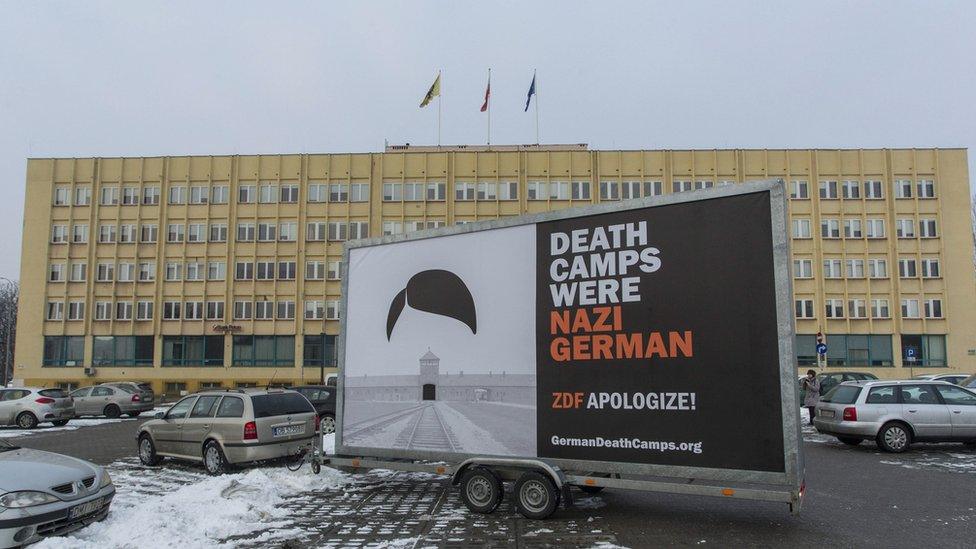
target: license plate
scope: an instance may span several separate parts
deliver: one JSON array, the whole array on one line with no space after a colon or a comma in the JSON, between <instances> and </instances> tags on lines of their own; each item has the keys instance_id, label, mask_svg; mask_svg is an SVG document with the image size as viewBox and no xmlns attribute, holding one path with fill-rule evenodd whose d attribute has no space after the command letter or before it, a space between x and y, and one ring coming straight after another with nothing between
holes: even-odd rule
<instances>
[{"instance_id":1,"label":"license plate","mask_svg":"<svg viewBox=\"0 0 976 549\"><path fill-rule=\"evenodd\" d=\"M823 417L832 418L835 416L835 412L832 410L820 410L820 416Z\"/></svg>"},{"instance_id":2,"label":"license plate","mask_svg":"<svg viewBox=\"0 0 976 549\"><path fill-rule=\"evenodd\" d=\"M96 512L98 510L102 507L103 499L100 498L72 508L69 512L69 519L73 519Z\"/></svg>"},{"instance_id":3,"label":"license plate","mask_svg":"<svg viewBox=\"0 0 976 549\"><path fill-rule=\"evenodd\" d=\"M305 424L297 424L299 425L283 426L273 427L273 436L276 437L286 436L300 434L305 434Z\"/></svg>"}]
</instances>

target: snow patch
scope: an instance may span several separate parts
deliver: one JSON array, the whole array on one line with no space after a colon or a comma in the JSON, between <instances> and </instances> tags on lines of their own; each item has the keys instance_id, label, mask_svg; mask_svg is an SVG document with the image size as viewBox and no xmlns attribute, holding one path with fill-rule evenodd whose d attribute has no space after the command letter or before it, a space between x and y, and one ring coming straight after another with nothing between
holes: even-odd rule
<instances>
[{"instance_id":1,"label":"snow patch","mask_svg":"<svg viewBox=\"0 0 976 549\"><path fill-rule=\"evenodd\" d=\"M136 418L125 418L109 419L71 419L68 424L63 426L47 426L47 424L42 424L35 429L27 430L16 428L0 428L0 438L11 438L41 434L66 431L72 431L80 428L127 421L131 421Z\"/></svg>"}]
</instances>

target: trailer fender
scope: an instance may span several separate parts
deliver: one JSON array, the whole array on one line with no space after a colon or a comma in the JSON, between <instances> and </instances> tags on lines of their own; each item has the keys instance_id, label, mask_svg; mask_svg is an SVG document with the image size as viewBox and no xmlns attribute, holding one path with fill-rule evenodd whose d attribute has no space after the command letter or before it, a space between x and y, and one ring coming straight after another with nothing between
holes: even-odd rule
<instances>
[{"instance_id":1,"label":"trailer fender","mask_svg":"<svg viewBox=\"0 0 976 549\"><path fill-rule=\"evenodd\" d=\"M529 470L537 470L549 476L555 484L557 489L562 490L565 484L565 475L559 468L537 459L503 458L474 457L463 461L454 471L451 481L452 485L457 485L466 470L472 467L483 466L506 469Z\"/></svg>"}]
</instances>

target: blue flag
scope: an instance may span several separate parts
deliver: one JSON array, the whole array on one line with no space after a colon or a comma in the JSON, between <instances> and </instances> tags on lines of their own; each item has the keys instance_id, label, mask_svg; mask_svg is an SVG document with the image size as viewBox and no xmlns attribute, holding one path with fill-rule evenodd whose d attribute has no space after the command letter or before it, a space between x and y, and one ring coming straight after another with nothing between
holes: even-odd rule
<instances>
[{"instance_id":1,"label":"blue flag","mask_svg":"<svg viewBox=\"0 0 976 549\"><path fill-rule=\"evenodd\" d=\"M532 98L535 93L535 84L536 78L534 73L530 87L528 91L526 104L525 107L524 112L527 112Z\"/></svg>"}]
</instances>

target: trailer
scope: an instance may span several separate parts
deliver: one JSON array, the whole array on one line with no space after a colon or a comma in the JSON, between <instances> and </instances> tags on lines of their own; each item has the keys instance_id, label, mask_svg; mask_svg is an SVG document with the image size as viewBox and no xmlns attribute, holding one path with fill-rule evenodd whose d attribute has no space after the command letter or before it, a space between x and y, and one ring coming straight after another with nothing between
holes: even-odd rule
<instances>
[{"instance_id":1,"label":"trailer","mask_svg":"<svg viewBox=\"0 0 976 549\"><path fill-rule=\"evenodd\" d=\"M590 493L612 488L787 503L798 514L804 490L798 398L793 355L794 330L786 196L782 180L766 180L347 242L342 267L342 313L338 352L338 404L334 455L320 455L316 464L360 470L378 468L450 475L468 509L485 514L495 510L504 496L504 481L513 481L512 497L519 512L527 518L544 518L572 500L571 486Z\"/></svg>"}]
</instances>

